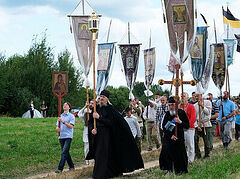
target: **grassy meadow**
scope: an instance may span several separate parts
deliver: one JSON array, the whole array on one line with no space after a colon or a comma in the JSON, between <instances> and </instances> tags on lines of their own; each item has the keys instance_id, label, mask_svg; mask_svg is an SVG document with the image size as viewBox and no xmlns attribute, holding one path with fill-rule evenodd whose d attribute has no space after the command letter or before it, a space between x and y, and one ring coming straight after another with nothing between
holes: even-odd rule
<instances>
[{"instance_id":1,"label":"grassy meadow","mask_svg":"<svg viewBox=\"0 0 240 179\"><path fill-rule=\"evenodd\" d=\"M0 118L0 178L23 178L30 175L33 175L44 172L53 171L57 168L60 158L60 145L58 141L58 135L56 131L56 122L57 118L26 119L20 118ZM76 124L74 128L74 137L71 146L70 152L73 159L75 165L80 165L84 163L84 155L82 137L83 126L83 122L78 118L76 118ZM65 167L68 167L66 163Z\"/></svg>"},{"instance_id":2,"label":"grassy meadow","mask_svg":"<svg viewBox=\"0 0 240 179\"><path fill-rule=\"evenodd\" d=\"M149 169L143 171L139 173L128 176L122 177L120 178L149 178L153 179L166 178L174 179L172 178L187 179L203 179L207 178L216 179L231 179L240 178L240 141L235 141L231 143L231 144L229 149L227 150L223 149L222 145L221 145L213 150L210 155L210 158L205 159L203 158L197 160L192 164L188 166L188 169L189 173L181 175L182 176L177 176L173 174L168 175L170 174L165 175L165 171L160 170L159 166Z\"/></svg>"}]
</instances>

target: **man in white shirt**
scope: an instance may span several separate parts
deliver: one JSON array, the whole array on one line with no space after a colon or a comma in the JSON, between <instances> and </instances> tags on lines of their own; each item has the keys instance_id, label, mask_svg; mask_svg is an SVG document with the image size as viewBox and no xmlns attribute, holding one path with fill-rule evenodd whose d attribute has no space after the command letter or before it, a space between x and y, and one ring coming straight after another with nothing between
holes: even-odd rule
<instances>
[{"instance_id":1,"label":"man in white shirt","mask_svg":"<svg viewBox=\"0 0 240 179\"><path fill-rule=\"evenodd\" d=\"M89 151L89 147L88 134L88 125L89 115L92 111L94 104L94 100L91 100L89 104L88 104L88 103L87 101L85 105L78 113L78 117L84 122L83 139L84 145L84 149L85 159ZM91 163L93 163L93 160L86 160L86 164L89 165ZM88 106L89 105L89 111L87 108Z\"/></svg>"},{"instance_id":2,"label":"man in white shirt","mask_svg":"<svg viewBox=\"0 0 240 179\"><path fill-rule=\"evenodd\" d=\"M124 119L125 119L129 126L133 135L133 136L135 139L140 152L141 152L141 132L139 123L136 117L132 115L132 109L129 107L128 106L125 110L126 115Z\"/></svg>"},{"instance_id":3,"label":"man in white shirt","mask_svg":"<svg viewBox=\"0 0 240 179\"><path fill-rule=\"evenodd\" d=\"M208 137L206 137L210 135L212 125L210 121L211 118L212 104L209 100L204 100L202 96L202 94L196 94L196 99L198 102L194 104L196 110L196 114L195 133L195 139L194 137L195 143L195 157L197 158L201 158L201 154L199 146L199 138L202 137L204 142L204 150L205 154L204 158L209 157L210 151L210 147L208 139Z\"/></svg>"},{"instance_id":4,"label":"man in white shirt","mask_svg":"<svg viewBox=\"0 0 240 179\"><path fill-rule=\"evenodd\" d=\"M147 124L147 137L148 147L148 151L151 151L153 147L152 144L152 138L155 142L157 150L160 146L158 136L158 130L154 129L155 116L156 112L156 108L155 108L153 103L149 102L148 104L149 104L145 109L144 113L143 114L143 118L146 120Z\"/></svg>"}]
</instances>

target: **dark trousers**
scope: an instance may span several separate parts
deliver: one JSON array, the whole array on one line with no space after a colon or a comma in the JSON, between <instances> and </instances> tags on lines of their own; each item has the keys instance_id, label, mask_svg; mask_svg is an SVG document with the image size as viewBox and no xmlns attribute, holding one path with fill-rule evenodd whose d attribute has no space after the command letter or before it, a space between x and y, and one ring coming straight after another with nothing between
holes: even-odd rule
<instances>
[{"instance_id":1,"label":"dark trousers","mask_svg":"<svg viewBox=\"0 0 240 179\"><path fill-rule=\"evenodd\" d=\"M163 133L164 135L163 131L159 125L159 132L161 143L162 145L163 143Z\"/></svg>"},{"instance_id":2,"label":"dark trousers","mask_svg":"<svg viewBox=\"0 0 240 179\"><path fill-rule=\"evenodd\" d=\"M240 125L235 123L235 139L238 140L239 139Z\"/></svg>"},{"instance_id":3,"label":"dark trousers","mask_svg":"<svg viewBox=\"0 0 240 179\"><path fill-rule=\"evenodd\" d=\"M72 139L71 138L67 138L65 139L59 139L59 140L61 147L62 152L61 153L61 159L59 163L58 168L59 170L63 170L66 160L69 166L69 168L74 168L74 165L71 157L69 152Z\"/></svg>"},{"instance_id":4,"label":"dark trousers","mask_svg":"<svg viewBox=\"0 0 240 179\"><path fill-rule=\"evenodd\" d=\"M34 112L35 111L31 110L30 111L31 118L33 118L34 114Z\"/></svg>"},{"instance_id":5,"label":"dark trousers","mask_svg":"<svg viewBox=\"0 0 240 179\"><path fill-rule=\"evenodd\" d=\"M201 156L201 155L199 144L199 140L201 136L203 138L204 146L204 150L205 156L209 156L210 150L208 138L207 136L211 134L210 133L211 128L209 127L205 127L206 132L206 136L204 133L204 128L200 128L203 130L201 131L199 131L196 127L195 132L194 140L195 146L195 154L196 158L200 158Z\"/></svg>"}]
</instances>

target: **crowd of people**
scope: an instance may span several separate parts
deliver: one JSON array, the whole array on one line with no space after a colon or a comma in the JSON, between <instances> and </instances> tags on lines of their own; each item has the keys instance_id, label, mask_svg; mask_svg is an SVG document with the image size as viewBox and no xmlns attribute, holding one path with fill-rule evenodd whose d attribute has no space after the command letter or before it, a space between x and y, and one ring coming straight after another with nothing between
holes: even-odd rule
<instances>
[{"instance_id":1,"label":"crowd of people","mask_svg":"<svg viewBox=\"0 0 240 179\"><path fill-rule=\"evenodd\" d=\"M210 92L206 96L193 92L191 97L186 93L183 94L183 99L178 101L176 97L169 97L166 95L161 96L156 92L155 98L148 100L146 107L136 98L130 100L129 104L121 115L113 106L109 100L110 92L104 89L96 102L96 113L93 109L94 101L86 102L86 105L79 111L78 116L84 121L84 129L83 133L84 149L86 164L94 163L93 178L110 178L120 176L124 173L133 171L140 168L144 168L143 161L141 155L142 148L141 145L145 133L144 129L146 129L146 137L148 146L147 151L162 147L159 159L159 163L160 169L164 170L168 173L182 174L188 172L188 165L202 157L199 145L200 138L203 138L204 148L204 154L203 158L209 158L210 154L213 149L213 138L219 128L223 147L227 150L232 140L232 132L235 127L235 139L239 140L240 121L239 100L230 101L228 92L224 91L222 99L214 100L213 96ZM61 124L60 129L57 125L57 130L60 134L59 139L62 151L61 158L58 169L55 173L60 173L63 169L66 160L69 165L70 170L74 168L69 152L75 120L74 116L69 114L70 103L63 103L64 113L57 119Z\"/></svg>"}]
</instances>

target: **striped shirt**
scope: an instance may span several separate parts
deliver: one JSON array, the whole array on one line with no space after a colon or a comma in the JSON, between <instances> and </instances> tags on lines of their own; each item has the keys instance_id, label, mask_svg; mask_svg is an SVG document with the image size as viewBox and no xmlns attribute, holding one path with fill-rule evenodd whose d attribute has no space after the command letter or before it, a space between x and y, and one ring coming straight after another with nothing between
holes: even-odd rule
<instances>
[{"instance_id":1,"label":"striped shirt","mask_svg":"<svg viewBox=\"0 0 240 179\"><path fill-rule=\"evenodd\" d=\"M212 107L211 116L216 115L214 114L219 113L219 109L217 105L216 106L216 102L212 102ZM210 119L211 123L213 124L217 124L216 118L212 119Z\"/></svg>"},{"instance_id":2,"label":"striped shirt","mask_svg":"<svg viewBox=\"0 0 240 179\"><path fill-rule=\"evenodd\" d=\"M164 107L161 105L157 107L157 109L155 119L155 126L159 126L162 130L162 125L163 119L165 115L168 110L168 106L167 103Z\"/></svg>"}]
</instances>

